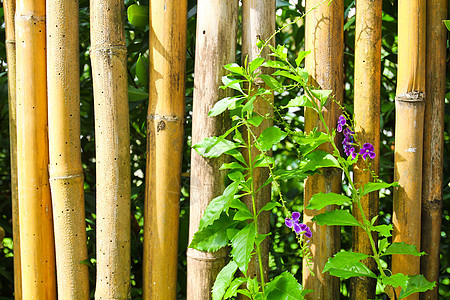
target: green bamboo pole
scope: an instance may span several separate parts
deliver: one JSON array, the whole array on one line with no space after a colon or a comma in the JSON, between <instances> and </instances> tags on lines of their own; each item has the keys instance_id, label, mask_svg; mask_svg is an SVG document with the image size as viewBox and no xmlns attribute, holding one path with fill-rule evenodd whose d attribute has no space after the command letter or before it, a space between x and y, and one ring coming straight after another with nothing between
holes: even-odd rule
<instances>
[{"instance_id":1,"label":"green bamboo pole","mask_svg":"<svg viewBox=\"0 0 450 300\"><path fill-rule=\"evenodd\" d=\"M306 16L305 48L312 51L306 58L306 67L310 75L310 83L317 84L320 88L333 90L334 98L340 103L343 99L343 27L344 5L343 0L336 0L329 3L324 3L313 10ZM339 298L339 279L321 271L330 257L340 250L340 226L319 226L311 220L314 216L327 210L334 209L328 206L320 211L304 209L304 222L312 229L313 235L309 243L312 255L311 267L316 276L313 276L304 259L303 266L303 287L315 291L306 295L306 299L327 299L334 300ZM340 193L342 184L340 171L334 168L324 168L321 173L308 177L305 182L304 197L304 205L307 206L310 198L318 192L331 192ZM325 122L329 128L335 127L341 111L336 103L329 101L324 109ZM305 132L309 131L316 127L320 130L324 130L316 113L311 110L305 110ZM306 12L324 1L318 0L306 0ZM326 144L321 147L322 151L333 152L331 144Z\"/></svg>"},{"instance_id":2,"label":"green bamboo pole","mask_svg":"<svg viewBox=\"0 0 450 300\"><path fill-rule=\"evenodd\" d=\"M217 136L224 133L230 125L229 118L225 113L215 117L208 117L208 113L215 103L223 98L231 95L229 90L224 90L219 88L222 84L221 79L227 73L223 66L235 61L237 24L238 20L238 0L199 0L197 4L197 24L195 68L192 130L192 141L193 145L208 137ZM200 220L209 202L216 197L222 194L225 187L226 170L219 171L220 166L226 161L224 156L214 159L206 159L200 156L196 151L191 151L190 224L190 242L198 229ZM211 299L211 290L217 275L225 265L228 255L225 248L213 253L201 251L190 248L187 251L187 299Z\"/></svg>"},{"instance_id":3,"label":"green bamboo pole","mask_svg":"<svg viewBox=\"0 0 450 300\"><path fill-rule=\"evenodd\" d=\"M143 299L176 299L176 286L178 247L179 203L184 132L183 128L184 120L186 43L187 29L187 0L178 1L158 0L151 0L149 14L150 18L149 53L149 94L150 94L147 119L147 156L144 237L143 276L144 280Z\"/></svg>"},{"instance_id":4,"label":"green bamboo pole","mask_svg":"<svg viewBox=\"0 0 450 300\"><path fill-rule=\"evenodd\" d=\"M87 265L79 263L87 258L86 229L85 223L83 170L81 162L80 122L79 54L78 21L78 1L53 0L47 2L47 67L48 91L49 137L49 144L50 164L49 168L54 220L58 294L59 299L89 299L89 282Z\"/></svg>"},{"instance_id":5,"label":"green bamboo pole","mask_svg":"<svg viewBox=\"0 0 450 300\"><path fill-rule=\"evenodd\" d=\"M440 254L440 246L442 210L443 159L445 96L446 52L447 31L441 20L447 19L448 1L442 0L427 0L426 44L426 99L424 123L424 139L422 201L421 250L428 254L421 258L420 272L430 281L435 281L439 284ZM437 299L439 290L438 284L434 289L421 294L419 299Z\"/></svg>"},{"instance_id":6,"label":"green bamboo pole","mask_svg":"<svg viewBox=\"0 0 450 300\"><path fill-rule=\"evenodd\" d=\"M130 215L130 156L129 133L129 113L127 91L127 68L124 23L124 3L120 0L91 0L90 4L91 20L91 55L94 92L95 122L97 198L97 273L95 299L130 299L130 233L131 228Z\"/></svg>"},{"instance_id":7,"label":"green bamboo pole","mask_svg":"<svg viewBox=\"0 0 450 300\"><path fill-rule=\"evenodd\" d=\"M371 162L371 170L378 175L379 167L380 127L380 90L381 68L381 32L382 10L382 0L361 0L356 2L356 25L355 60L354 95L354 111L355 131L361 144L370 143L374 145L376 156ZM368 277L353 277L351 281L350 295L353 300L375 299L376 280ZM364 230L358 227L353 227L353 251L373 255L370 242ZM378 214L378 191L362 197L361 204L366 217L370 220ZM357 187L361 187L366 183L373 180L367 169L367 163L360 157L354 168L354 182ZM371 259L363 262L374 272L377 268L375 261ZM356 206L354 217L361 221L361 216Z\"/></svg>"},{"instance_id":8,"label":"green bamboo pole","mask_svg":"<svg viewBox=\"0 0 450 300\"><path fill-rule=\"evenodd\" d=\"M45 0L22 0L17 3L15 23L16 27L16 86L17 108L17 151L20 233L22 280L22 289L23 299L56 299L55 261L52 212L52 205L50 195L48 167L49 160L48 153L46 67L46 55Z\"/></svg>"},{"instance_id":9,"label":"green bamboo pole","mask_svg":"<svg viewBox=\"0 0 450 300\"><path fill-rule=\"evenodd\" d=\"M425 99L425 23L426 0L399 0L399 13L398 62L398 72L396 106L395 149L394 180L399 182L399 187L394 188L393 226L394 224L393 242L404 242L415 245L420 250L421 222L422 175L423 141L423 134ZM392 270L394 274L399 272L409 275L420 274L420 258L407 255L392 255ZM418 293L406 298L410 300L419 298Z\"/></svg>"}]
</instances>

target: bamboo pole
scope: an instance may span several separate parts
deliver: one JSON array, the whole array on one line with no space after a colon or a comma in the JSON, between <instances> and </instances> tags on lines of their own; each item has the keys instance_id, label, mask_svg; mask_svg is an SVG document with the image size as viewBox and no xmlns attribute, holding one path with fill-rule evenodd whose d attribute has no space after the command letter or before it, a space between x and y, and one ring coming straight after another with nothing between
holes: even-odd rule
<instances>
[{"instance_id":1,"label":"bamboo pole","mask_svg":"<svg viewBox=\"0 0 450 300\"><path fill-rule=\"evenodd\" d=\"M426 99L424 125L423 181L422 190L422 219L421 232L423 232L421 242L421 250L429 254L421 257L421 273L430 281L435 281L439 284L439 262L440 258L439 247L440 243L442 210L443 205L442 200L443 169L444 118L446 59L446 49L447 31L441 20L447 19L448 1L443 0L433 1L427 0L426 44L426 89L427 95ZM420 295L419 299L438 299L438 284L434 289Z\"/></svg>"},{"instance_id":2,"label":"bamboo pole","mask_svg":"<svg viewBox=\"0 0 450 300\"><path fill-rule=\"evenodd\" d=\"M396 106L395 147L394 180L399 182L399 187L394 188L393 223L394 227L393 242L405 242L416 246L420 250L420 235L422 184L423 134L425 99L425 23L425 16L426 0L399 0L398 71ZM417 275L420 270L419 262L421 258L408 255L392 255L392 269L394 274L399 272L409 275ZM419 295L415 294L406 299L418 299Z\"/></svg>"},{"instance_id":3,"label":"bamboo pole","mask_svg":"<svg viewBox=\"0 0 450 300\"><path fill-rule=\"evenodd\" d=\"M63 299L89 299L89 282L87 265L79 263L87 258L87 251L85 222L83 169L81 163L80 122L79 52L78 23L78 1L53 0L47 2L47 67L48 91L49 137L49 149L50 163L49 170L53 209L57 271L58 298Z\"/></svg>"},{"instance_id":4,"label":"bamboo pole","mask_svg":"<svg viewBox=\"0 0 450 300\"><path fill-rule=\"evenodd\" d=\"M19 218L18 195L17 160L17 132L16 103L16 52L15 29L15 22L16 0L3 0L4 8L5 29L6 41L5 41L7 60L8 72L8 86L9 120L10 144L11 183L12 217L13 238L14 246L14 297L18 300L22 299L21 267L20 252L20 241Z\"/></svg>"},{"instance_id":5,"label":"bamboo pole","mask_svg":"<svg viewBox=\"0 0 450 300\"><path fill-rule=\"evenodd\" d=\"M354 94L354 111L355 131L361 144L370 143L374 145L376 156L370 163L370 169L378 175L379 169L380 125L380 90L381 68L381 32L382 10L382 0L365 0L356 2L356 28ZM354 277L351 281L351 287L350 291L351 299L375 299L376 280L368 277ZM373 255L370 243L365 231L358 227L353 227L353 251ZM366 183L373 180L371 174L367 170L367 163L360 157L354 168L354 181L357 187L361 187ZM361 200L361 205L367 218L370 220L378 214L378 191L365 196ZM370 268L375 271L377 267L375 261L371 259L363 262ZM360 221L363 221L356 205L352 211L356 212L354 216Z\"/></svg>"},{"instance_id":6,"label":"bamboo pole","mask_svg":"<svg viewBox=\"0 0 450 300\"><path fill-rule=\"evenodd\" d=\"M275 31L276 11L276 1L272 0L244 0L242 4L242 59L244 63L246 56L249 63L258 57L260 51L256 45L258 39L265 40L269 38ZM260 190L258 189L263 185L269 176L269 168L258 168L253 171L254 185L255 190L259 190L255 195L256 203L256 210L258 211L271 200L271 185L267 185ZM273 102L273 95L270 97L259 97L254 103L254 110L262 115L273 115L273 108L268 101ZM269 247L269 238L266 238L261 245L261 257L265 281L267 283L268 273ZM270 231L270 212L265 211L258 218L258 234L268 234ZM247 276L261 278L259 264L257 255L253 255L248 268ZM265 119L259 127L252 128L253 133L258 136L267 128L273 125L273 120ZM270 50L266 46L261 56L266 59L270 59ZM253 206L251 196L247 196L243 199L249 208ZM255 83L255 89L265 86L264 82L261 80ZM252 151L252 160L259 154L255 147ZM261 68L260 72L268 74L272 72L266 68ZM251 160L248 156L248 151L243 153L246 160ZM238 299L248 299L239 293ZM271 45L276 44L273 38L270 42ZM247 137L248 133L243 133L243 137Z\"/></svg>"},{"instance_id":7,"label":"bamboo pole","mask_svg":"<svg viewBox=\"0 0 450 300\"><path fill-rule=\"evenodd\" d=\"M150 0L149 12L150 20L149 31L149 91L150 95L147 120L147 164L145 206L143 274L144 288L143 293L144 299L176 299L177 258L178 252L179 201L184 132L183 128L184 120L186 41L187 29L187 1Z\"/></svg>"},{"instance_id":8,"label":"bamboo pole","mask_svg":"<svg viewBox=\"0 0 450 300\"><path fill-rule=\"evenodd\" d=\"M55 259L52 214L52 208L48 178L48 152L47 117L46 76L46 60L45 43L46 39L45 26L45 0L23 0L18 2L15 19L17 44L16 86L17 106L17 150L20 232L22 279L22 293L24 299L56 299Z\"/></svg>"},{"instance_id":9,"label":"bamboo pole","mask_svg":"<svg viewBox=\"0 0 450 300\"><path fill-rule=\"evenodd\" d=\"M225 113L215 117L208 117L208 112L218 100L231 95L230 91L219 89L222 84L221 79L227 72L222 66L235 61L236 47L236 38L238 18L238 0L199 0L197 6L197 24L194 91L192 130L192 141L193 145L208 137L223 134L229 126L229 118ZM190 242L198 229L200 220L207 206L212 199L222 194L225 187L226 170L219 171L220 166L226 161L224 156L214 159L205 159L193 150L191 156L191 171L189 236ZM225 248L213 253L204 252L189 248L187 252L187 299L211 299L211 290L217 275L225 265L228 256Z\"/></svg>"},{"instance_id":10,"label":"bamboo pole","mask_svg":"<svg viewBox=\"0 0 450 300\"><path fill-rule=\"evenodd\" d=\"M127 93L127 71L124 21L124 3L120 0L111 0L107 1L91 0L91 55L94 93L95 119L97 202L97 277L95 299L130 299L130 235L131 225L130 216L131 212L130 203L130 157L129 134L129 113Z\"/></svg>"},{"instance_id":11,"label":"bamboo pole","mask_svg":"<svg viewBox=\"0 0 450 300\"><path fill-rule=\"evenodd\" d=\"M344 7L343 0L334 0L328 6L326 2L310 12L306 17L305 49L311 50L311 54L306 57L306 67L310 75L310 83L317 84L320 88L333 90L333 94L336 101L341 102L343 98L343 25ZM306 299L339 299L339 279L326 273L322 273L325 264L330 257L340 250L340 226L319 226L311 220L314 216L327 210L333 209L333 207L328 207L318 211L304 209L304 222L312 229L313 235L310 241L310 250L312 254L311 267L316 276L312 275L304 259L303 264L303 285L305 289L310 289L315 291L306 295ZM341 172L334 168L324 168L321 173L308 177L305 182L304 197L304 207L308 205L309 199L318 192L330 192L341 193ZM323 113L328 128L335 128L340 112L339 107L332 101L328 101ZM311 131L316 126L320 130L324 130L316 113L311 110L305 110L305 132ZM306 12L323 1L317 0L306 0ZM332 148L330 144L324 144L321 150L332 153Z\"/></svg>"}]
</instances>

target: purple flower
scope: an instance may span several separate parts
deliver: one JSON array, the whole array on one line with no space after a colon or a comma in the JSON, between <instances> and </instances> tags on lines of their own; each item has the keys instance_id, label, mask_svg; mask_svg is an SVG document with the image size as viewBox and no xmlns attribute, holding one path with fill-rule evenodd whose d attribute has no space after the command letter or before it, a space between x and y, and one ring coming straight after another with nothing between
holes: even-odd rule
<instances>
[{"instance_id":1,"label":"purple flower","mask_svg":"<svg viewBox=\"0 0 450 300\"><path fill-rule=\"evenodd\" d=\"M375 158L376 155L374 151L374 147L373 145L369 143L365 143L359 152L359 155L360 153L365 161L368 155L371 159Z\"/></svg>"},{"instance_id":2,"label":"purple flower","mask_svg":"<svg viewBox=\"0 0 450 300\"><path fill-rule=\"evenodd\" d=\"M299 235L303 233L307 238L311 238L312 234L311 230L310 229L307 225L303 223L299 223L300 213L298 212L293 212L292 214L292 218L286 218L285 221L285 225L288 227L293 229L297 235Z\"/></svg>"},{"instance_id":3,"label":"purple flower","mask_svg":"<svg viewBox=\"0 0 450 300\"><path fill-rule=\"evenodd\" d=\"M343 128L343 127L346 123L346 118L342 115L340 115L338 120L337 129L338 132L342 132Z\"/></svg>"},{"instance_id":4,"label":"purple flower","mask_svg":"<svg viewBox=\"0 0 450 300\"><path fill-rule=\"evenodd\" d=\"M292 220L291 218L286 218L285 221L285 225L290 228L293 228L294 225L294 231L295 229L295 224L298 224L298 221L300 217L300 213L298 212L293 212L292 216Z\"/></svg>"},{"instance_id":5,"label":"purple flower","mask_svg":"<svg viewBox=\"0 0 450 300\"><path fill-rule=\"evenodd\" d=\"M346 128L343 130L344 138L342 144L343 144L344 152L347 156L350 156L351 155L353 159L356 157L355 149L353 145L354 139L353 134L356 133L352 131L348 128Z\"/></svg>"}]
</instances>

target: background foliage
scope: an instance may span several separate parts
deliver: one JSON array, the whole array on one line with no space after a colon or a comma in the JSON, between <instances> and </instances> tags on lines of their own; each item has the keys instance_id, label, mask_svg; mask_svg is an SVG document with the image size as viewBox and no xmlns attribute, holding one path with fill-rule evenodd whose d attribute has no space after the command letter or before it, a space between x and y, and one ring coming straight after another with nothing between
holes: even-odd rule
<instances>
[{"instance_id":1,"label":"background foliage","mask_svg":"<svg viewBox=\"0 0 450 300\"><path fill-rule=\"evenodd\" d=\"M130 133L132 189L132 298L139 299L142 293L142 256L144 192L143 179L145 172L146 118L148 99L147 93L148 45L148 27L135 27L127 21L125 25L128 51L128 68L130 91ZM86 214L91 288L92 297L95 287L95 145L91 67L89 53L89 0L80 0L80 61L82 156L85 179ZM7 71L3 9L1 7L0 50L0 225L7 231L0 254L0 299L12 299L13 287L13 255L11 217L9 143L7 88ZM393 176L394 122L394 104L396 80L397 45L397 0L383 0L381 118L381 178L387 182L392 182ZM190 144L196 21L196 0L189 0L188 15L188 41L186 77L186 107L185 140L181 197L178 275L178 297L184 300L186 293L186 250L188 239ZM301 262L297 255L299 250L293 233L284 224L284 216L275 209L271 216L272 238L270 262L270 276L278 276L285 267L301 281ZM447 74L444 168L444 211L441 238L440 298L447 299L450 295L450 266L449 262L450 232L450 162L448 158L450 153L450 107L447 103L450 98L450 78ZM345 87L344 102L348 111L352 113L355 33L355 0L345 0L344 52ZM276 43L287 45L289 57L293 60L297 53L304 48L304 24L302 20L279 33L276 37ZM288 179L280 186L291 211L303 211L303 182ZM277 24L278 28L304 13L304 1L277 1ZM297 165L297 154L290 141L286 139L275 148L274 155L277 163L286 168ZM392 211L392 194L382 194L380 200L381 223L390 223ZM285 109L283 117L292 127L303 128L303 114L301 110ZM288 93L276 95L275 100L284 106L298 91L292 90ZM351 232L342 229L342 248L351 249ZM148 5L148 0L125 0L126 9L133 4ZM346 299L348 283L344 281L341 287L341 299ZM240 32L238 32L238 61L240 61Z\"/></svg>"}]
</instances>

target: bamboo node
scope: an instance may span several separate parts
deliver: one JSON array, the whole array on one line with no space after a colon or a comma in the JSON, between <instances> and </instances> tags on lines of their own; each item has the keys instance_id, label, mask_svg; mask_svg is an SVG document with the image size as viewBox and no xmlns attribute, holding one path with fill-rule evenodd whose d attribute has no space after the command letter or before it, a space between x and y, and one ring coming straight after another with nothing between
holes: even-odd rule
<instances>
[{"instance_id":1,"label":"bamboo node","mask_svg":"<svg viewBox=\"0 0 450 300\"><path fill-rule=\"evenodd\" d=\"M184 122L184 118L179 116L174 115L176 114L167 115L151 114L153 115L148 115L147 118L148 121L159 121L158 124L158 131L161 130L163 130L165 127L165 122L178 122L182 123ZM162 128L159 127L162 126Z\"/></svg>"},{"instance_id":2,"label":"bamboo node","mask_svg":"<svg viewBox=\"0 0 450 300\"><path fill-rule=\"evenodd\" d=\"M211 262L222 260L228 257L226 251L217 251L212 253L200 251L195 249L189 248L187 250L186 256L194 260L200 261Z\"/></svg>"},{"instance_id":3,"label":"bamboo node","mask_svg":"<svg viewBox=\"0 0 450 300\"><path fill-rule=\"evenodd\" d=\"M410 91L412 92L403 93L396 96L395 99L396 101L409 102L424 102L425 100L425 92L417 91Z\"/></svg>"},{"instance_id":4,"label":"bamboo node","mask_svg":"<svg viewBox=\"0 0 450 300\"><path fill-rule=\"evenodd\" d=\"M19 20L26 21L41 22L45 22L46 20L45 16L38 16L34 14L20 14L15 16L16 21Z\"/></svg>"},{"instance_id":5,"label":"bamboo node","mask_svg":"<svg viewBox=\"0 0 450 300\"><path fill-rule=\"evenodd\" d=\"M70 174L63 176L52 177L50 171L50 176L49 180L51 181L62 180L66 180L81 177L84 175L82 171L76 173Z\"/></svg>"},{"instance_id":6,"label":"bamboo node","mask_svg":"<svg viewBox=\"0 0 450 300\"><path fill-rule=\"evenodd\" d=\"M128 51L127 50L126 46L122 45L107 45L109 46L101 45L91 45L91 47L89 51L90 55L91 55L96 52L102 52L110 54L115 52L116 53L125 53Z\"/></svg>"}]
</instances>

